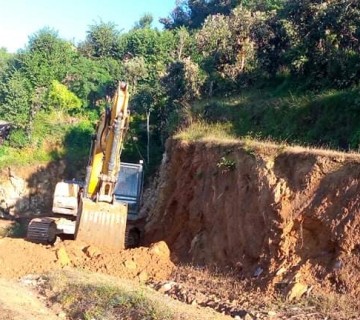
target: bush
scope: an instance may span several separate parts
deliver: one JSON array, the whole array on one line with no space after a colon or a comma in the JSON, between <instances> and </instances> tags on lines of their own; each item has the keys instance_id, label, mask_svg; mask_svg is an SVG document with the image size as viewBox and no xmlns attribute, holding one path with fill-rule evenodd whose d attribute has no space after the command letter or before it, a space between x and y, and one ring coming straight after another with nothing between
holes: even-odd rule
<instances>
[{"instance_id":1,"label":"bush","mask_svg":"<svg viewBox=\"0 0 360 320\"><path fill-rule=\"evenodd\" d=\"M18 148L22 148L26 146L29 142L29 140L28 136L24 130L20 129L16 129L12 131L11 132L9 136L9 144L11 147Z\"/></svg>"}]
</instances>

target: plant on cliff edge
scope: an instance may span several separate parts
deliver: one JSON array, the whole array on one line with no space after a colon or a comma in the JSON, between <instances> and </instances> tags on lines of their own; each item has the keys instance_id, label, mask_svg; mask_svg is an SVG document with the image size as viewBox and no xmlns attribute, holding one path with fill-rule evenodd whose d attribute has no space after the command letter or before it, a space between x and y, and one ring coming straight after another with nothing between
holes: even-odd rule
<instances>
[{"instance_id":1,"label":"plant on cliff edge","mask_svg":"<svg viewBox=\"0 0 360 320\"><path fill-rule=\"evenodd\" d=\"M217 166L220 170L221 168L221 173L224 173L232 171L236 168L236 164L235 161L224 156L222 157L221 157L217 164Z\"/></svg>"}]
</instances>

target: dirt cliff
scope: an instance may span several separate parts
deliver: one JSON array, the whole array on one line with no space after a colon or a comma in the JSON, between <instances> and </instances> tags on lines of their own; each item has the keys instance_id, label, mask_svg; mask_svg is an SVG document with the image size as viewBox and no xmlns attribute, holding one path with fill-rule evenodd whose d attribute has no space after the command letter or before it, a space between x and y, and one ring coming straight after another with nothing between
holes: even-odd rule
<instances>
[{"instance_id":1,"label":"dirt cliff","mask_svg":"<svg viewBox=\"0 0 360 320\"><path fill-rule=\"evenodd\" d=\"M65 177L65 163L61 161L47 163L46 164L7 168L0 170L0 217L9 216L19 217L37 215L44 215L51 213L53 194L56 183Z\"/></svg>"},{"instance_id":2,"label":"dirt cliff","mask_svg":"<svg viewBox=\"0 0 360 320\"><path fill-rule=\"evenodd\" d=\"M357 284L360 280L360 156L320 150L312 150L250 142L223 142L205 141L193 143L170 139L167 149L157 187L152 196L148 196L144 209L148 211L149 217L146 227L145 244L165 239L174 255L175 260L210 265L232 266L247 276L262 278L264 286L275 288L285 284L300 282L356 295L360 293L360 289Z\"/></svg>"}]
</instances>

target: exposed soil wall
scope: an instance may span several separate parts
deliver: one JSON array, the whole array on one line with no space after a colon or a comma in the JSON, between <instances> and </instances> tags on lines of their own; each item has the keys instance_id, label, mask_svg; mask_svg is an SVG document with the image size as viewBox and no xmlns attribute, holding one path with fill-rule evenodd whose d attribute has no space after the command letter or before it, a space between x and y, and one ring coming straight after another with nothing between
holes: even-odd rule
<instances>
[{"instance_id":1,"label":"exposed soil wall","mask_svg":"<svg viewBox=\"0 0 360 320\"><path fill-rule=\"evenodd\" d=\"M148 196L144 208L149 214L145 237L145 244L164 239L178 260L210 265L230 265L247 275L266 277L268 282L280 284L284 282L300 280L310 284L322 282L324 286L346 292L360 293L357 283L360 279L360 156L263 144L198 142L192 143L171 139L167 145L167 149L157 187L152 196Z\"/></svg>"},{"instance_id":2,"label":"exposed soil wall","mask_svg":"<svg viewBox=\"0 0 360 320\"><path fill-rule=\"evenodd\" d=\"M0 170L0 216L10 216L20 217L18 216L45 215L51 213L53 194L57 182L64 178L65 166L63 162L59 161L43 165L35 165L24 167L13 167Z\"/></svg>"}]
</instances>

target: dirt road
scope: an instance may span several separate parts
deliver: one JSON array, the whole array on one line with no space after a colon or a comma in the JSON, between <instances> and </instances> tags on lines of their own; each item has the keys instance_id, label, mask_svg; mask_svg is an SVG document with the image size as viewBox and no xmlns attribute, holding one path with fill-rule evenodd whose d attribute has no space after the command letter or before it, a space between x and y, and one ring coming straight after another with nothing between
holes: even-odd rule
<instances>
[{"instance_id":1,"label":"dirt road","mask_svg":"<svg viewBox=\"0 0 360 320\"><path fill-rule=\"evenodd\" d=\"M0 279L0 314L2 320L54 320L61 319L45 306L45 304L36 297L35 293L15 281Z\"/></svg>"}]
</instances>

